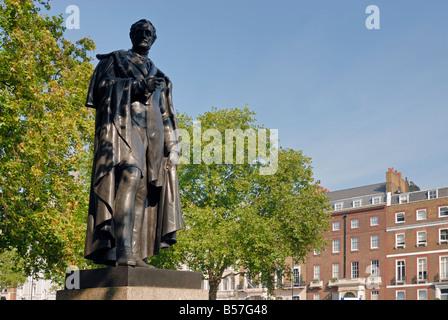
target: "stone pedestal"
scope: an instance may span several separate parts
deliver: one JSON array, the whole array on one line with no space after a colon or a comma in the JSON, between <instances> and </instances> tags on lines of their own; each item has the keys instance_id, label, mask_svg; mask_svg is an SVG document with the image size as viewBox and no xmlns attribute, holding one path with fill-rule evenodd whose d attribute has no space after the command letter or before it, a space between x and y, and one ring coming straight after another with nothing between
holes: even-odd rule
<instances>
[{"instance_id":1,"label":"stone pedestal","mask_svg":"<svg viewBox=\"0 0 448 320\"><path fill-rule=\"evenodd\" d=\"M66 288L57 292L56 297L57 300L208 300L208 292L201 289L201 274L197 272L139 268L131 267L112 267L110 268L78 271L68 276L66 283ZM67 284L70 284L73 289L67 288Z\"/></svg>"}]
</instances>

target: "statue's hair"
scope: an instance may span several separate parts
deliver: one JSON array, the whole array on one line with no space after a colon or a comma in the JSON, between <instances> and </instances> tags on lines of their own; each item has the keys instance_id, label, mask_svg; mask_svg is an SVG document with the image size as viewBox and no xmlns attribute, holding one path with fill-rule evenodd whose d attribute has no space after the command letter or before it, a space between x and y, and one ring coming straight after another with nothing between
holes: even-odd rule
<instances>
[{"instance_id":1,"label":"statue's hair","mask_svg":"<svg viewBox=\"0 0 448 320\"><path fill-rule=\"evenodd\" d=\"M154 43L157 38L156 32L156 28L154 26L149 20L145 19L140 19L140 20L131 25L130 31L130 35L131 37L136 28L138 24L142 23L146 23L150 25L152 27L153 33L152 41L151 45Z\"/></svg>"}]
</instances>

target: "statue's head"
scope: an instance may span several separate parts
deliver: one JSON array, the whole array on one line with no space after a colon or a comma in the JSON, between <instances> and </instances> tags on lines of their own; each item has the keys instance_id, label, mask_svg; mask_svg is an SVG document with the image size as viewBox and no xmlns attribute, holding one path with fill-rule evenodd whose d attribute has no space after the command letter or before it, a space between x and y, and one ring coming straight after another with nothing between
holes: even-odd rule
<instances>
[{"instance_id":1,"label":"statue's head","mask_svg":"<svg viewBox=\"0 0 448 320\"><path fill-rule=\"evenodd\" d=\"M141 19L132 25L130 31L130 37L134 48L138 51L148 51L157 38L156 34L156 30L150 21L145 19Z\"/></svg>"}]
</instances>

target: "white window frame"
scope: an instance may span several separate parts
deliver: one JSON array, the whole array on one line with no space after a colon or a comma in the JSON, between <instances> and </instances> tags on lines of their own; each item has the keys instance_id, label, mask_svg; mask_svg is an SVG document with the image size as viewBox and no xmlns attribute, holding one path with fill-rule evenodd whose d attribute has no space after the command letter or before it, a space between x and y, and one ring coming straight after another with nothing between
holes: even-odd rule
<instances>
[{"instance_id":1,"label":"white window frame","mask_svg":"<svg viewBox=\"0 0 448 320\"><path fill-rule=\"evenodd\" d=\"M379 300L379 290L372 290L371 293L371 300Z\"/></svg>"},{"instance_id":2,"label":"white window frame","mask_svg":"<svg viewBox=\"0 0 448 320\"><path fill-rule=\"evenodd\" d=\"M355 229L359 228L359 219L351 219L351 229Z\"/></svg>"},{"instance_id":3,"label":"white window frame","mask_svg":"<svg viewBox=\"0 0 448 320\"><path fill-rule=\"evenodd\" d=\"M355 279L359 278L359 261L352 261L351 264L351 279Z\"/></svg>"},{"instance_id":4,"label":"white window frame","mask_svg":"<svg viewBox=\"0 0 448 320\"><path fill-rule=\"evenodd\" d=\"M353 200L352 205L353 208L360 207L362 206L362 199L355 199L357 200Z\"/></svg>"},{"instance_id":5,"label":"white window frame","mask_svg":"<svg viewBox=\"0 0 448 320\"><path fill-rule=\"evenodd\" d=\"M396 282L399 282L404 283L406 280L406 260L404 259L397 259L395 262L395 276ZM398 272L401 271L402 268L404 271L404 276L402 272ZM400 264L399 266L399 262L403 262L403 264Z\"/></svg>"},{"instance_id":6,"label":"white window frame","mask_svg":"<svg viewBox=\"0 0 448 320\"><path fill-rule=\"evenodd\" d=\"M343 208L343 202L338 202L334 204L334 209L335 211L340 210L344 209Z\"/></svg>"},{"instance_id":7,"label":"white window frame","mask_svg":"<svg viewBox=\"0 0 448 320\"><path fill-rule=\"evenodd\" d=\"M433 199L437 199L438 197L438 189L433 189L435 190L428 190L427 194L427 198L428 200ZM434 194L435 191L435 196Z\"/></svg>"},{"instance_id":8,"label":"white window frame","mask_svg":"<svg viewBox=\"0 0 448 320\"><path fill-rule=\"evenodd\" d=\"M395 248L405 248L406 246L406 237L405 233L396 233L395 236ZM403 235L403 243L400 243L399 245L398 240L399 236L400 236Z\"/></svg>"},{"instance_id":9,"label":"white window frame","mask_svg":"<svg viewBox=\"0 0 448 320\"><path fill-rule=\"evenodd\" d=\"M317 264L313 266L313 280L315 280L320 281L321 277L321 268L320 264Z\"/></svg>"},{"instance_id":10,"label":"white window frame","mask_svg":"<svg viewBox=\"0 0 448 320\"><path fill-rule=\"evenodd\" d=\"M359 249L359 237L352 237L351 240L351 251L358 251Z\"/></svg>"},{"instance_id":11,"label":"white window frame","mask_svg":"<svg viewBox=\"0 0 448 320\"><path fill-rule=\"evenodd\" d=\"M292 276L292 282L294 286L298 286L295 284L298 284L300 286L301 279L300 281L301 275L301 266L294 266Z\"/></svg>"},{"instance_id":12,"label":"white window frame","mask_svg":"<svg viewBox=\"0 0 448 320\"><path fill-rule=\"evenodd\" d=\"M372 204L379 204L381 201L381 197L379 196L375 197L372 197Z\"/></svg>"},{"instance_id":13,"label":"white window frame","mask_svg":"<svg viewBox=\"0 0 448 320\"><path fill-rule=\"evenodd\" d=\"M227 291L228 289L228 277L224 277L221 282L221 286L220 290L223 291Z\"/></svg>"},{"instance_id":14,"label":"white window frame","mask_svg":"<svg viewBox=\"0 0 448 320\"><path fill-rule=\"evenodd\" d=\"M409 202L409 194L400 194L399 197L399 204L404 204Z\"/></svg>"},{"instance_id":15,"label":"white window frame","mask_svg":"<svg viewBox=\"0 0 448 320\"><path fill-rule=\"evenodd\" d=\"M370 271L371 275L376 276L380 276L379 264L379 260L377 259L373 259L375 260L371 260L371 269Z\"/></svg>"},{"instance_id":16,"label":"white window frame","mask_svg":"<svg viewBox=\"0 0 448 320\"><path fill-rule=\"evenodd\" d=\"M339 279L340 277L340 264L338 263L333 263L332 266L332 279Z\"/></svg>"},{"instance_id":17,"label":"white window frame","mask_svg":"<svg viewBox=\"0 0 448 320\"><path fill-rule=\"evenodd\" d=\"M438 244L447 243L448 243L448 231L448 227L444 228L440 228L439 231L439 239ZM446 230L447 232L447 234L446 239L441 240L443 239L441 239L443 229L444 230Z\"/></svg>"},{"instance_id":18,"label":"white window frame","mask_svg":"<svg viewBox=\"0 0 448 320\"><path fill-rule=\"evenodd\" d=\"M340 251L340 239L333 239L332 242L332 253L339 253Z\"/></svg>"},{"instance_id":19,"label":"white window frame","mask_svg":"<svg viewBox=\"0 0 448 320\"><path fill-rule=\"evenodd\" d=\"M399 299L401 300L406 300L406 290L396 290L396 300L400 300L398 299L398 294L401 293L403 294L404 298L404 299Z\"/></svg>"},{"instance_id":20,"label":"white window frame","mask_svg":"<svg viewBox=\"0 0 448 320\"><path fill-rule=\"evenodd\" d=\"M332 231L339 231L340 229L340 221L336 221L332 223Z\"/></svg>"},{"instance_id":21,"label":"white window frame","mask_svg":"<svg viewBox=\"0 0 448 320\"><path fill-rule=\"evenodd\" d=\"M448 212L448 206L440 206L438 209L438 216L439 218L448 217L448 213L445 215L446 214L442 215L441 214L442 210L440 209L445 208L447 208L446 211L444 210L446 212Z\"/></svg>"},{"instance_id":22,"label":"white window frame","mask_svg":"<svg viewBox=\"0 0 448 320\"><path fill-rule=\"evenodd\" d=\"M427 258L425 257L418 257L417 260L416 265L417 263L417 282L426 282L428 279L428 271ZM424 260L424 263L420 263L423 262Z\"/></svg>"},{"instance_id":23,"label":"white window frame","mask_svg":"<svg viewBox=\"0 0 448 320\"><path fill-rule=\"evenodd\" d=\"M416 212L416 221L427 220L427 210L425 209L417 209ZM420 217L419 219L419 213L422 213L420 212L424 212L424 217Z\"/></svg>"},{"instance_id":24,"label":"white window frame","mask_svg":"<svg viewBox=\"0 0 448 320\"><path fill-rule=\"evenodd\" d=\"M375 226L379 225L379 217L377 216L371 216L370 219L370 226Z\"/></svg>"},{"instance_id":25,"label":"white window frame","mask_svg":"<svg viewBox=\"0 0 448 320\"><path fill-rule=\"evenodd\" d=\"M439 274L440 280L448 280L448 256L439 256Z\"/></svg>"},{"instance_id":26,"label":"white window frame","mask_svg":"<svg viewBox=\"0 0 448 320\"><path fill-rule=\"evenodd\" d=\"M427 289L417 289L417 300L428 300L428 294ZM425 293L425 298L423 299L420 298L420 293L423 292Z\"/></svg>"},{"instance_id":27,"label":"white window frame","mask_svg":"<svg viewBox=\"0 0 448 320\"><path fill-rule=\"evenodd\" d=\"M377 234L373 235L371 235L370 238L370 249L378 249L379 247L379 235ZM376 241L376 245L375 243Z\"/></svg>"},{"instance_id":28,"label":"white window frame","mask_svg":"<svg viewBox=\"0 0 448 320\"><path fill-rule=\"evenodd\" d=\"M427 244L427 234L426 230L420 230L416 232L416 246L422 246L420 245L426 246ZM425 235L425 240L421 242L420 243L419 234L421 234L424 233Z\"/></svg>"},{"instance_id":29,"label":"white window frame","mask_svg":"<svg viewBox=\"0 0 448 320\"><path fill-rule=\"evenodd\" d=\"M405 223L406 217L405 212L401 211L402 212L396 212L395 215L395 222L396 224L401 223ZM403 215L403 221L398 221L398 217L399 215Z\"/></svg>"}]
</instances>

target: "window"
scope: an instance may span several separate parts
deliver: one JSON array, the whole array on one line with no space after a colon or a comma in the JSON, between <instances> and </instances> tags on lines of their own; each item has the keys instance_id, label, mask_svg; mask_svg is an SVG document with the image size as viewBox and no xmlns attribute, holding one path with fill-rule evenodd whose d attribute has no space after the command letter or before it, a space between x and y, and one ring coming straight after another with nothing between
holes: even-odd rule
<instances>
[{"instance_id":1,"label":"window","mask_svg":"<svg viewBox=\"0 0 448 320\"><path fill-rule=\"evenodd\" d=\"M373 216L371 217L370 218L370 226L375 226L379 224L379 221L378 216Z\"/></svg>"},{"instance_id":2,"label":"window","mask_svg":"<svg viewBox=\"0 0 448 320\"><path fill-rule=\"evenodd\" d=\"M448 256L441 256L440 259L439 272L440 276L440 280L448 280Z\"/></svg>"},{"instance_id":3,"label":"window","mask_svg":"<svg viewBox=\"0 0 448 320\"><path fill-rule=\"evenodd\" d=\"M321 281L320 280L320 265L314 265L314 269L313 280Z\"/></svg>"},{"instance_id":4,"label":"window","mask_svg":"<svg viewBox=\"0 0 448 320\"><path fill-rule=\"evenodd\" d=\"M405 260L396 260L396 282L399 283L404 283L406 279L405 262Z\"/></svg>"},{"instance_id":5,"label":"window","mask_svg":"<svg viewBox=\"0 0 448 320\"><path fill-rule=\"evenodd\" d=\"M332 231L336 231L340 230L340 222L338 221L334 222L333 221L332 227Z\"/></svg>"},{"instance_id":6,"label":"window","mask_svg":"<svg viewBox=\"0 0 448 320\"><path fill-rule=\"evenodd\" d=\"M351 222L351 227L352 229L357 228L359 228L359 219L352 219Z\"/></svg>"},{"instance_id":7,"label":"window","mask_svg":"<svg viewBox=\"0 0 448 320\"><path fill-rule=\"evenodd\" d=\"M427 240L426 231L418 231L417 234L417 246L426 246L427 242Z\"/></svg>"},{"instance_id":8,"label":"window","mask_svg":"<svg viewBox=\"0 0 448 320\"><path fill-rule=\"evenodd\" d=\"M300 266L296 267L294 267L293 274L293 278L294 286L300 286L301 282L300 284Z\"/></svg>"},{"instance_id":9,"label":"window","mask_svg":"<svg viewBox=\"0 0 448 320\"><path fill-rule=\"evenodd\" d=\"M426 282L427 278L427 259L425 258L418 258L417 261L417 281L420 282Z\"/></svg>"},{"instance_id":10,"label":"window","mask_svg":"<svg viewBox=\"0 0 448 320\"><path fill-rule=\"evenodd\" d=\"M439 244L442 243L448 243L448 229L439 229Z\"/></svg>"},{"instance_id":11,"label":"window","mask_svg":"<svg viewBox=\"0 0 448 320\"><path fill-rule=\"evenodd\" d=\"M351 263L351 278L354 279L359 277L359 262L355 261Z\"/></svg>"},{"instance_id":12,"label":"window","mask_svg":"<svg viewBox=\"0 0 448 320\"><path fill-rule=\"evenodd\" d=\"M440 292L440 300L448 300L448 289L441 289Z\"/></svg>"},{"instance_id":13,"label":"window","mask_svg":"<svg viewBox=\"0 0 448 320\"><path fill-rule=\"evenodd\" d=\"M372 204L379 204L381 200L381 197L373 197L372 200Z\"/></svg>"},{"instance_id":14,"label":"window","mask_svg":"<svg viewBox=\"0 0 448 320\"><path fill-rule=\"evenodd\" d=\"M431 190L429 191L428 192L428 199L436 199L438 197L438 193L437 190Z\"/></svg>"},{"instance_id":15,"label":"window","mask_svg":"<svg viewBox=\"0 0 448 320\"><path fill-rule=\"evenodd\" d=\"M332 246L332 252L335 253L339 253L340 249L340 241L339 239L335 239L334 241L333 239Z\"/></svg>"},{"instance_id":16,"label":"window","mask_svg":"<svg viewBox=\"0 0 448 320\"><path fill-rule=\"evenodd\" d=\"M406 300L405 291L406 290L397 290L396 293L396 300Z\"/></svg>"},{"instance_id":17,"label":"window","mask_svg":"<svg viewBox=\"0 0 448 320\"><path fill-rule=\"evenodd\" d=\"M416 211L416 220L426 220L427 218L426 213L426 209L421 209Z\"/></svg>"},{"instance_id":18,"label":"window","mask_svg":"<svg viewBox=\"0 0 448 320\"><path fill-rule=\"evenodd\" d=\"M371 300L379 300L379 291L377 290L372 290L371 295Z\"/></svg>"},{"instance_id":19,"label":"window","mask_svg":"<svg viewBox=\"0 0 448 320\"><path fill-rule=\"evenodd\" d=\"M334 210L342 210L343 208L343 202L338 202L340 203L335 203L334 208Z\"/></svg>"},{"instance_id":20,"label":"window","mask_svg":"<svg viewBox=\"0 0 448 320\"><path fill-rule=\"evenodd\" d=\"M351 250L354 251L360 250L359 249L359 238L357 237L352 237L351 240Z\"/></svg>"},{"instance_id":21,"label":"window","mask_svg":"<svg viewBox=\"0 0 448 320\"><path fill-rule=\"evenodd\" d=\"M417 299L420 300L427 300L427 289L418 289L417 292Z\"/></svg>"},{"instance_id":22,"label":"window","mask_svg":"<svg viewBox=\"0 0 448 320\"><path fill-rule=\"evenodd\" d=\"M399 212L395 213L395 223L404 223L405 221L405 212Z\"/></svg>"},{"instance_id":23,"label":"window","mask_svg":"<svg viewBox=\"0 0 448 320\"><path fill-rule=\"evenodd\" d=\"M228 287L228 277L224 277L222 280L221 285L221 289L222 291L226 291Z\"/></svg>"},{"instance_id":24,"label":"window","mask_svg":"<svg viewBox=\"0 0 448 320\"><path fill-rule=\"evenodd\" d=\"M319 293L315 293L314 295L313 293L313 300L320 300L320 294Z\"/></svg>"},{"instance_id":25,"label":"window","mask_svg":"<svg viewBox=\"0 0 448 320\"><path fill-rule=\"evenodd\" d=\"M408 194L402 194L400 195L399 196L399 203L402 204L410 202L408 200Z\"/></svg>"},{"instance_id":26,"label":"window","mask_svg":"<svg viewBox=\"0 0 448 320\"><path fill-rule=\"evenodd\" d=\"M370 244L371 249L375 249L379 248L379 235L371 235L370 238L370 243L371 245Z\"/></svg>"},{"instance_id":27,"label":"window","mask_svg":"<svg viewBox=\"0 0 448 320\"><path fill-rule=\"evenodd\" d=\"M442 206L444 207L439 207L439 217L448 217L448 206Z\"/></svg>"},{"instance_id":28,"label":"window","mask_svg":"<svg viewBox=\"0 0 448 320\"><path fill-rule=\"evenodd\" d=\"M339 279L339 263L333 263L332 266L332 279Z\"/></svg>"},{"instance_id":29,"label":"window","mask_svg":"<svg viewBox=\"0 0 448 320\"><path fill-rule=\"evenodd\" d=\"M363 202L359 199L360 200L354 200L352 204L354 208L356 207L360 207L362 203Z\"/></svg>"},{"instance_id":30,"label":"window","mask_svg":"<svg viewBox=\"0 0 448 320\"><path fill-rule=\"evenodd\" d=\"M319 249L314 249L314 255L320 255L321 254L321 250Z\"/></svg>"},{"instance_id":31,"label":"window","mask_svg":"<svg viewBox=\"0 0 448 320\"><path fill-rule=\"evenodd\" d=\"M380 275L379 268L379 260L375 260L377 259L371 261L371 275L375 276L379 276Z\"/></svg>"},{"instance_id":32,"label":"window","mask_svg":"<svg viewBox=\"0 0 448 320\"><path fill-rule=\"evenodd\" d=\"M403 233L399 233L401 234L396 234L396 243L395 247L398 248L405 248L405 234Z\"/></svg>"}]
</instances>

